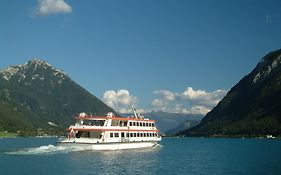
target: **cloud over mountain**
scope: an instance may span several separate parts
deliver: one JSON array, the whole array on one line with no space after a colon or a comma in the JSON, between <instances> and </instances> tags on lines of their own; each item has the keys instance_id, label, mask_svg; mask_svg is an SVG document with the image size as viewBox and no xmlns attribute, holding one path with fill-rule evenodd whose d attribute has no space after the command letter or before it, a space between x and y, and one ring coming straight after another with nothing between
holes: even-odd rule
<instances>
[{"instance_id":1,"label":"cloud over mountain","mask_svg":"<svg viewBox=\"0 0 281 175\"><path fill-rule=\"evenodd\" d=\"M67 13L72 13L72 7L63 0L38 0L38 4L35 8L33 12L34 15L43 16L58 14L62 13L66 14Z\"/></svg>"},{"instance_id":2,"label":"cloud over mountain","mask_svg":"<svg viewBox=\"0 0 281 175\"><path fill-rule=\"evenodd\" d=\"M106 104L119 112L123 113L127 113L131 111L129 107L137 101L137 97L133 96L128 90L124 89L121 89L117 91L113 90L109 90L104 93L102 99L105 104L106 102Z\"/></svg>"},{"instance_id":3,"label":"cloud over mountain","mask_svg":"<svg viewBox=\"0 0 281 175\"><path fill-rule=\"evenodd\" d=\"M172 92L168 90L156 90L152 93L158 96L152 100L150 109L138 109L139 112L144 112L157 111L173 113L194 114L202 114L204 115L210 111L226 94L227 90L217 90L212 92L208 92L204 90L195 90L191 87L187 87L184 91L180 93L176 92ZM126 113L130 112L130 107L132 104L137 105L137 97L131 94L130 94L129 90L124 89L116 90L109 90L104 93L102 99L104 103L105 103L114 109L122 113Z\"/></svg>"},{"instance_id":4,"label":"cloud over mountain","mask_svg":"<svg viewBox=\"0 0 281 175\"><path fill-rule=\"evenodd\" d=\"M225 95L226 94L226 90L217 90L212 92L208 92L204 90L195 90L191 87L187 87L182 93L174 92L172 92L168 90L158 90L154 91L154 94L158 97L151 102L152 110L157 111L170 112L174 113L197 114L205 114L211 110Z\"/></svg>"}]
</instances>

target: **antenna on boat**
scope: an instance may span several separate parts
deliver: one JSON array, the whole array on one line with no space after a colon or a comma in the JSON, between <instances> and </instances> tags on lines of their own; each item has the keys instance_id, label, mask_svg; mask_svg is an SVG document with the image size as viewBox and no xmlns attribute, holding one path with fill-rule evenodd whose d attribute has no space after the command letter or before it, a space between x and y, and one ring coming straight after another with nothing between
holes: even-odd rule
<instances>
[{"instance_id":1,"label":"antenna on boat","mask_svg":"<svg viewBox=\"0 0 281 175\"><path fill-rule=\"evenodd\" d=\"M138 118L136 111L136 110L133 105L132 103L131 108L132 110L135 118Z\"/></svg>"}]
</instances>

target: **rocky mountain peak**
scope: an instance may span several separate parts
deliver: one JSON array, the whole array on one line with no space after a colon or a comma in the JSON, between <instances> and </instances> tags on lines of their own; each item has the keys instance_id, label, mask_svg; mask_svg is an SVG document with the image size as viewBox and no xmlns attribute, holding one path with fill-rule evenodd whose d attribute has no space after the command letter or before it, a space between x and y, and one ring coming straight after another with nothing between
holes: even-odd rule
<instances>
[{"instance_id":1,"label":"rocky mountain peak","mask_svg":"<svg viewBox=\"0 0 281 175\"><path fill-rule=\"evenodd\" d=\"M20 71L21 66L20 65L16 65L14 66L10 66L6 68L0 70L0 76L7 80L9 80L14 74L18 73L19 69Z\"/></svg>"},{"instance_id":2,"label":"rocky mountain peak","mask_svg":"<svg viewBox=\"0 0 281 175\"><path fill-rule=\"evenodd\" d=\"M34 66L38 67L39 66L47 68L48 67L52 67L50 64L43 60L39 58L34 58L30 60L26 63L26 66Z\"/></svg>"},{"instance_id":3,"label":"rocky mountain peak","mask_svg":"<svg viewBox=\"0 0 281 175\"><path fill-rule=\"evenodd\" d=\"M21 65L13 65L8 67L1 70L0 71L0 77L2 77L7 80L9 80L13 77L17 76L19 80L20 81L28 77L31 77L32 80L36 79L36 77L40 79L45 79L41 76L46 76L45 70L46 71L50 72L55 76L56 76L60 78L64 78L66 75L64 72L58 69L57 69L50 64L43 60L39 58L34 58L30 60L25 64Z\"/></svg>"},{"instance_id":4,"label":"rocky mountain peak","mask_svg":"<svg viewBox=\"0 0 281 175\"><path fill-rule=\"evenodd\" d=\"M253 72L255 74L253 78L253 82L255 85L258 81L263 79L268 75L274 70L281 66L281 50L277 50L279 51L272 52L268 54L264 57L261 60L257 65Z\"/></svg>"}]
</instances>

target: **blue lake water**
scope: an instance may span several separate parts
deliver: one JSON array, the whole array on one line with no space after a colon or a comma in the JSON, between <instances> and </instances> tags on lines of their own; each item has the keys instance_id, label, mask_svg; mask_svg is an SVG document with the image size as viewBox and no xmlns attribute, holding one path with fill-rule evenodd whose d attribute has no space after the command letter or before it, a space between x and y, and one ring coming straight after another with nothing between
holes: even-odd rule
<instances>
[{"instance_id":1,"label":"blue lake water","mask_svg":"<svg viewBox=\"0 0 281 175\"><path fill-rule=\"evenodd\" d=\"M114 174L131 174L135 175L140 174L171 174L175 175L179 174L206 175L214 174L218 175L237 174L250 175L254 174L267 175L274 174L281 175L281 139L230 139L208 138L165 138L160 142L161 146L154 148L136 150L104 151L83 151L75 149L70 149L61 147L56 144L57 138L10 138L8 139L0 139L0 175L24 174L29 175L61 174L74 175L99 174L109 175Z\"/></svg>"}]
</instances>

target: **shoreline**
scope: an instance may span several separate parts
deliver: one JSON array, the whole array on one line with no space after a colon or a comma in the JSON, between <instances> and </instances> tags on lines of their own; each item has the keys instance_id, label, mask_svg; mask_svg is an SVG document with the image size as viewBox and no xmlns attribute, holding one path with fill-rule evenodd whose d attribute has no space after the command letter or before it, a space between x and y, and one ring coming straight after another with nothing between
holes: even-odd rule
<instances>
[{"instance_id":1,"label":"shoreline","mask_svg":"<svg viewBox=\"0 0 281 175\"><path fill-rule=\"evenodd\" d=\"M18 134L16 133L4 132L6 131L2 132L4 131L0 131L0 138L14 138L18 137Z\"/></svg>"}]
</instances>

